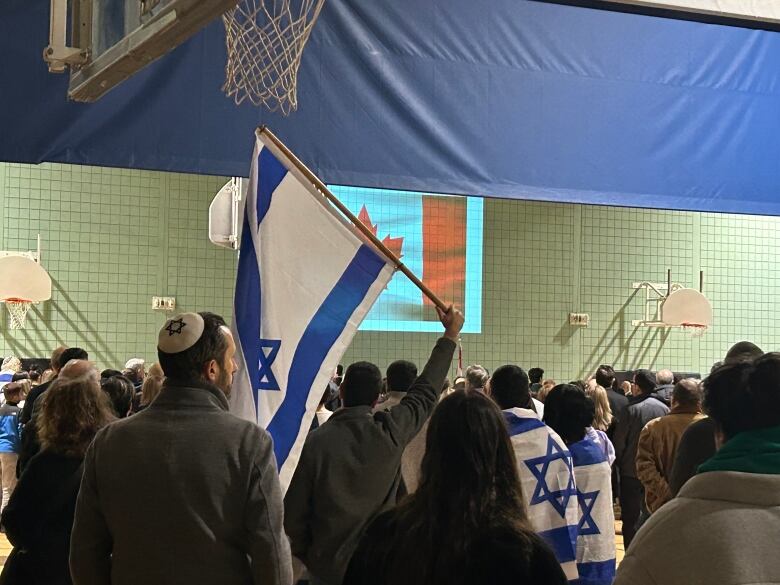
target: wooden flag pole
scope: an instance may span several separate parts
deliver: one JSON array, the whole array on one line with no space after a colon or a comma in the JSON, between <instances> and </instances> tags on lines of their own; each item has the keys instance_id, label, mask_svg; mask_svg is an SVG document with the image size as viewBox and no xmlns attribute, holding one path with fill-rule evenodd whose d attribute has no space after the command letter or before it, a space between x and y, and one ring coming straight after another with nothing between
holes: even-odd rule
<instances>
[{"instance_id":1,"label":"wooden flag pole","mask_svg":"<svg viewBox=\"0 0 780 585\"><path fill-rule=\"evenodd\" d=\"M291 151L284 144L274 133L265 126L260 126L258 132L268 138L281 153L290 160L305 177L309 181L316 187L318 191L360 230L363 235L371 241L373 245L395 264L396 268L404 274L437 306L444 311L449 307L432 291L362 222L334 195L330 191L324 183Z\"/></svg>"}]
</instances>

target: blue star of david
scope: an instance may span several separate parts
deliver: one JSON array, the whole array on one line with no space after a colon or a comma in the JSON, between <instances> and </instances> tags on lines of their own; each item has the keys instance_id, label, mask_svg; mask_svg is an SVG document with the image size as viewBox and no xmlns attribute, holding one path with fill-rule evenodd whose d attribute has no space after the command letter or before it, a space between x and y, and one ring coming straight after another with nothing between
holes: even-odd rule
<instances>
[{"instance_id":1,"label":"blue star of david","mask_svg":"<svg viewBox=\"0 0 780 585\"><path fill-rule=\"evenodd\" d=\"M280 388L271 368L276 358L280 348L281 340L260 339L260 346L257 379L258 380L257 387L258 390L270 390L279 391Z\"/></svg>"},{"instance_id":2,"label":"blue star of david","mask_svg":"<svg viewBox=\"0 0 780 585\"><path fill-rule=\"evenodd\" d=\"M578 526L578 531L580 535L591 535L600 534L598 527L592 516L594 506L600 491L597 491L584 493L577 489L577 497L581 513L581 517Z\"/></svg>"},{"instance_id":3,"label":"blue star of david","mask_svg":"<svg viewBox=\"0 0 780 585\"><path fill-rule=\"evenodd\" d=\"M572 495L576 495L571 459L567 452L555 442L552 436L548 436L547 453L543 456L523 461L537 479L537 483L530 501L531 506L548 501L563 519L566 514L566 508ZM569 478L566 488L559 490L551 490L547 483L546 478L550 464L557 460L563 460L568 470Z\"/></svg>"}]
</instances>

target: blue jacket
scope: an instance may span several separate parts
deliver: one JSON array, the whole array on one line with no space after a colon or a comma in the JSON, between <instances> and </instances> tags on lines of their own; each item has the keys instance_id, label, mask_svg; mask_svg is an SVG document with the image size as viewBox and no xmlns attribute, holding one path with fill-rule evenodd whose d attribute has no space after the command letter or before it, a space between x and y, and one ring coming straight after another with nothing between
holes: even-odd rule
<instances>
[{"instance_id":1,"label":"blue jacket","mask_svg":"<svg viewBox=\"0 0 780 585\"><path fill-rule=\"evenodd\" d=\"M7 403L0 408L0 453L18 453L20 445L20 429L19 420L20 410L18 406Z\"/></svg>"}]
</instances>

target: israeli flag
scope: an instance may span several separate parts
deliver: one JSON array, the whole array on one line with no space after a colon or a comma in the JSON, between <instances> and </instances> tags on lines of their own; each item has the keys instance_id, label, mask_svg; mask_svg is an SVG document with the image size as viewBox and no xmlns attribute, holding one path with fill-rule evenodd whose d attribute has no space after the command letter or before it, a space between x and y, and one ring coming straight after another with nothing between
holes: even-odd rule
<instances>
[{"instance_id":1,"label":"israeli flag","mask_svg":"<svg viewBox=\"0 0 780 585\"><path fill-rule=\"evenodd\" d=\"M513 408L503 412L516 457L521 484L531 526L534 530L552 549L569 581L574 583L578 577L576 558L578 514L577 492L571 453L557 434L540 420L535 412L529 409Z\"/></svg>"},{"instance_id":2,"label":"israeli flag","mask_svg":"<svg viewBox=\"0 0 780 585\"><path fill-rule=\"evenodd\" d=\"M611 484L611 468L604 450L588 436L582 440L569 446L573 461L580 516L578 524L577 553L577 565L579 576L578 585L610 585L614 581L616 570L616 553L614 533L614 515Z\"/></svg>"},{"instance_id":3,"label":"israeli flag","mask_svg":"<svg viewBox=\"0 0 780 585\"><path fill-rule=\"evenodd\" d=\"M272 435L283 491L289 485L318 404L339 361L364 317L393 276L394 265L358 235L357 230L339 214L270 139L258 130L246 198L234 302L233 334L236 340L238 369L234 379L230 410L242 418L255 421Z\"/></svg>"}]
</instances>

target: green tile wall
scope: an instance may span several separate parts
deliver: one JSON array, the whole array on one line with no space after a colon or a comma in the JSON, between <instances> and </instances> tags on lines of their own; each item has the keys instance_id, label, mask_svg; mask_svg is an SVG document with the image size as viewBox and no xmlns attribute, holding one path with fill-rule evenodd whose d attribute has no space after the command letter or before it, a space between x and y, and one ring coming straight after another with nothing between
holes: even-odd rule
<instances>
[{"instance_id":1,"label":"green tile wall","mask_svg":"<svg viewBox=\"0 0 780 585\"><path fill-rule=\"evenodd\" d=\"M621 368L644 367L707 371L732 343L747 338L770 350L780 341L770 310L780 303L780 273L773 260L780 255L780 218L675 212L486 199L485 206L484 251L483 333L463 336L464 361L492 368L507 362L543 367L557 381L585 375L600 363L612 363ZM33 250L37 232L44 240L43 263L54 279L53 300L33 308L25 330L9 331L5 314L0 319L0 355L44 356L57 344L83 345L102 367L122 365L131 355L154 359L156 332L165 316L150 309L152 295L176 296L180 310L214 310L229 318L235 269L235 254L207 242L207 208L212 197L226 178L51 164L38 165L0 164L0 246L5 250ZM666 268L672 268L675 282L696 287L699 268L705 270L705 291L715 307L715 325L702 339L692 339L680 330L634 328L630 322L643 314L643 293L631 290L632 281L664 281ZM343 361L369 359L384 367L399 356L423 363L436 334L359 332ZM585 330L567 325L569 311L590 313L592 323Z\"/></svg>"}]
</instances>

